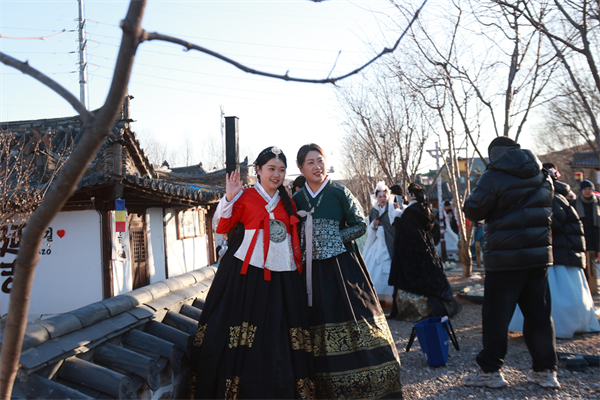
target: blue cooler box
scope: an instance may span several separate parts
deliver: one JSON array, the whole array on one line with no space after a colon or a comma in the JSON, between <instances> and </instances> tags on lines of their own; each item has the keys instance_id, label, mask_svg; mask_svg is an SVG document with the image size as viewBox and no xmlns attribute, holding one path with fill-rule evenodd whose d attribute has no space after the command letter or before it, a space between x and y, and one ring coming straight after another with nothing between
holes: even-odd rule
<instances>
[{"instance_id":1,"label":"blue cooler box","mask_svg":"<svg viewBox=\"0 0 600 400\"><path fill-rule=\"evenodd\" d=\"M434 317L426 319L415 324L406 351L409 351L411 345L414 340L415 333L428 364L433 367L445 366L447 362L449 345L451 339L456 349L459 350L457 341L453 331L449 336L451 327L448 317L443 317Z\"/></svg>"}]
</instances>

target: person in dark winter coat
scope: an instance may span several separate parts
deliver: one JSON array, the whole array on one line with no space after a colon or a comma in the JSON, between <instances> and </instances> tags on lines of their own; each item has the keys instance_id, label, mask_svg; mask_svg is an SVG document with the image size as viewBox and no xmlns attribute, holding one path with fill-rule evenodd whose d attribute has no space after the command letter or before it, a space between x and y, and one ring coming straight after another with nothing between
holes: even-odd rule
<instances>
[{"instance_id":1,"label":"person in dark winter coat","mask_svg":"<svg viewBox=\"0 0 600 400\"><path fill-rule=\"evenodd\" d=\"M577 212L569 203L566 199L566 195L570 192L570 185L560 181L553 177L555 193L553 200L552 234L553 264L576 267L583 269L585 266L585 253L586 247L584 235L584 229ZM548 170L555 169L551 163L547 163Z\"/></svg>"},{"instance_id":2,"label":"person in dark winter coat","mask_svg":"<svg viewBox=\"0 0 600 400\"><path fill-rule=\"evenodd\" d=\"M580 194L575 201L570 202L575 208L583 224L586 247L586 265L585 272L589 287L592 295L598 295L597 273L595 261L598 260L600 249L600 202L594 194L595 186L590 180L583 180L580 185Z\"/></svg>"},{"instance_id":3,"label":"person in dark winter coat","mask_svg":"<svg viewBox=\"0 0 600 400\"><path fill-rule=\"evenodd\" d=\"M411 184L408 189L408 206L394 222L395 233L394 242L394 253L390 270L389 285L401 290L428 297L434 316L454 315L459 311L459 307L454 299L452 290L443 270L442 263L437 253L431 232L435 224L435 217L427 207L423 190L418 184ZM397 316L396 300L394 302L394 307L390 316L392 318Z\"/></svg>"},{"instance_id":4,"label":"person in dark winter coat","mask_svg":"<svg viewBox=\"0 0 600 400\"><path fill-rule=\"evenodd\" d=\"M552 241L554 265L548 271L548 279L552 302L552 317L554 324L556 337L565 338L572 338L577 332L595 332L600 331L600 325L595 313L594 302L589 289L583 269L585 265L585 243L583 227L576 210L570 205L565 196L571 191L569 185L558 180L561 175L553 163L546 163L542 166L548 171L554 182L555 194L553 200L552 233ZM523 315L518 307L509 326L510 331L523 331Z\"/></svg>"},{"instance_id":5,"label":"person in dark winter coat","mask_svg":"<svg viewBox=\"0 0 600 400\"><path fill-rule=\"evenodd\" d=\"M524 314L524 338L533 361L533 370L527 374L527 379L544 387L553 388L561 387L556 377L557 361L553 323L551 317L551 304L547 278L548 267L552 265L551 217L552 211L553 185L536 156L531 151L520 149L519 145L508 137L498 137L492 141L488 149L490 162L464 206L465 215L473 222L485 219L484 248L484 263L486 272L484 286L485 293L482 311L483 327L483 349L475 359L481 369L474 374L463 378L464 385L498 388L508 386L500 371L506 355L508 327L517 303Z\"/></svg>"}]
</instances>

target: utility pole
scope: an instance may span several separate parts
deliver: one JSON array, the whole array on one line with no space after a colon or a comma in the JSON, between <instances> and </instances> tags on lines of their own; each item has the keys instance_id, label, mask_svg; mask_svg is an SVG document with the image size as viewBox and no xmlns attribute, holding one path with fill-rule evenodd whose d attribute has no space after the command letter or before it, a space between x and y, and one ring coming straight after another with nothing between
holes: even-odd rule
<instances>
[{"instance_id":1,"label":"utility pole","mask_svg":"<svg viewBox=\"0 0 600 400\"><path fill-rule=\"evenodd\" d=\"M80 60L79 71L80 96L80 100L84 105L87 110L89 108L87 80L87 65L85 48L86 48L85 30L84 29L85 25L84 12L84 0L78 0L79 16L78 30L79 34L79 56Z\"/></svg>"},{"instance_id":2,"label":"utility pole","mask_svg":"<svg viewBox=\"0 0 600 400\"><path fill-rule=\"evenodd\" d=\"M220 105L220 122L222 141L222 158L223 166L226 166L226 137L225 122L225 118L224 109L223 105Z\"/></svg>"},{"instance_id":3,"label":"utility pole","mask_svg":"<svg viewBox=\"0 0 600 400\"><path fill-rule=\"evenodd\" d=\"M435 150L426 150L432 157L436 159L436 169L438 177L437 182L438 205L438 209L440 225L444 218L443 209L442 187L441 174L439 174L440 168L440 159L444 159L443 158L448 149L440 149L438 142L435 142ZM440 233L440 243L442 254L442 259L445 260L446 258L446 251L444 234Z\"/></svg>"}]
</instances>

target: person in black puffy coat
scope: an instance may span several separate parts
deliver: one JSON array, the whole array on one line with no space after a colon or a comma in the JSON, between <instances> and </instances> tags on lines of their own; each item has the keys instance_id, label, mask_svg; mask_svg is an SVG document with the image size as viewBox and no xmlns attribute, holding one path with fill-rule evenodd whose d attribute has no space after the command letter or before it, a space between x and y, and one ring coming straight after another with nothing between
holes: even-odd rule
<instances>
[{"instance_id":1,"label":"person in black puffy coat","mask_svg":"<svg viewBox=\"0 0 600 400\"><path fill-rule=\"evenodd\" d=\"M551 231L553 184L537 158L531 151L523 149L509 137L498 137L492 141L488 149L490 162L471 194L465 201L464 213L472 222L485 219L484 248L483 256L485 269L484 302L482 309L483 349L475 359L481 369L474 374L463 378L464 385L498 388L508 386L500 371L507 351L507 337L510 320L518 303L524 315L524 339L533 360L533 370L527 374L527 380L552 389L560 387L557 378L557 361L553 323L551 317L551 302L547 279L548 267L553 264Z\"/></svg>"},{"instance_id":2,"label":"person in black puffy coat","mask_svg":"<svg viewBox=\"0 0 600 400\"><path fill-rule=\"evenodd\" d=\"M560 265L572 267L577 267L583 269L585 266L585 254L586 248L583 225L575 208L570 205L566 197L571 190L569 185L558 180L556 167L551 163L543 164L549 171L554 170L553 175L555 194L553 201L552 233L553 261L554 265Z\"/></svg>"},{"instance_id":3,"label":"person in black puffy coat","mask_svg":"<svg viewBox=\"0 0 600 400\"><path fill-rule=\"evenodd\" d=\"M555 329L555 336L559 338L572 338L576 332L595 332L600 331L600 325L595 313L594 302L589 290L583 269L586 261L585 254L586 246L584 236L584 230L577 211L569 203L566 197L570 191L569 185L558 180L561 175L553 163L544 163L543 167L548 171L554 182L555 194L553 200L552 231L552 241L554 265L548 269L548 281L552 304L552 317ZM509 326L509 331L523 331L523 315L517 308Z\"/></svg>"},{"instance_id":4,"label":"person in black puffy coat","mask_svg":"<svg viewBox=\"0 0 600 400\"><path fill-rule=\"evenodd\" d=\"M595 261L598 260L600 252L600 202L594 193L595 188L593 183L589 180L585 180L580 183L580 193L575 200L571 201L571 205L576 209L584 228L586 247L586 264L585 273L589 286L592 295L598 295L599 291L598 289L596 267Z\"/></svg>"}]
</instances>

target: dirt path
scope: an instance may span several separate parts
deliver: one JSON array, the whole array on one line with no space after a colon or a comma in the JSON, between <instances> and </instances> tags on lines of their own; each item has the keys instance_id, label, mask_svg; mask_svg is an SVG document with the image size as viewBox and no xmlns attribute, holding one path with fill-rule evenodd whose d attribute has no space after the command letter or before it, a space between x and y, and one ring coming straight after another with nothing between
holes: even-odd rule
<instances>
[{"instance_id":1,"label":"dirt path","mask_svg":"<svg viewBox=\"0 0 600 400\"><path fill-rule=\"evenodd\" d=\"M433 399L455 399L478 398L501 399L550 399L600 398L600 369L592 366L586 372L571 372L566 369L563 362L559 363L558 379L562 386L561 390L545 389L526 380L525 375L531 368L531 359L521 334L510 333L509 337L508 352L502 372L510 385L503 389L471 388L461 385L461 377L478 369L474 358L481 348L481 306L468 300L458 298L464 309L451 319L460 345L460 352L450 346L447 366L435 368L429 367L417 341L413 345L409 353L404 352L414 323L392 320L388 321L397 346L402 364L401 381L404 386L404 399L428 398ZM562 352L600 356L600 334L594 333L577 335L572 340L557 340L557 351ZM453 289L477 283L483 284L483 280L463 279L458 271L448 273L448 277ZM600 297L595 299L597 306L600 301Z\"/></svg>"}]
</instances>

